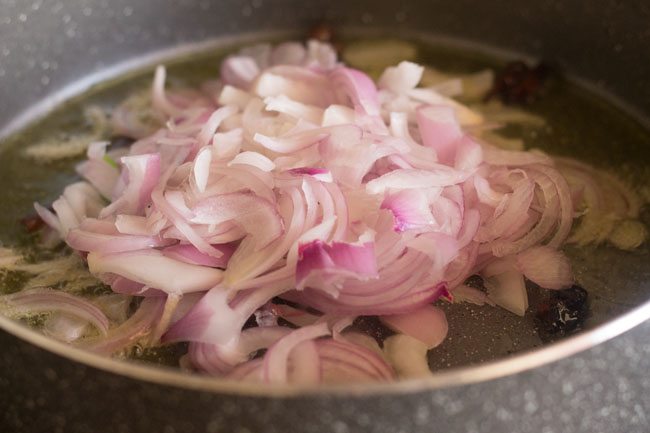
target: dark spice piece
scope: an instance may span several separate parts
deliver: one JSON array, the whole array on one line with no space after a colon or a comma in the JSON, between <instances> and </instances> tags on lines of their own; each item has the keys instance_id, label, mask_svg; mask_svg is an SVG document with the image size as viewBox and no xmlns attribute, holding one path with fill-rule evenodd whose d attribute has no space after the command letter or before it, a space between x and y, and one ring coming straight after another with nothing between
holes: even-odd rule
<instances>
[{"instance_id":1,"label":"dark spice piece","mask_svg":"<svg viewBox=\"0 0 650 433\"><path fill-rule=\"evenodd\" d=\"M26 233L34 233L36 232L45 226L45 222L42 219L38 214L34 212L27 215L18 221L24 228ZM51 205L46 208L51 212L55 212L53 208Z\"/></svg>"},{"instance_id":2,"label":"dark spice piece","mask_svg":"<svg viewBox=\"0 0 650 433\"><path fill-rule=\"evenodd\" d=\"M308 39L314 39L326 43L330 43L338 53L342 53L341 52L343 48L343 44L336 39L335 33L332 27L326 23L319 23L310 29L308 33Z\"/></svg>"},{"instance_id":3,"label":"dark spice piece","mask_svg":"<svg viewBox=\"0 0 650 433\"><path fill-rule=\"evenodd\" d=\"M487 101L497 96L504 104L529 104L535 101L544 93L548 79L550 75L550 69L546 64L540 63L532 68L522 61L515 61L506 65L504 69L495 75L492 89L488 93L485 98Z\"/></svg>"},{"instance_id":4,"label":"dark spice piece","mask_svg":"<svg viewBox=\"0 0 650 433\"><path fill-rule=\"evenodd\" d=\"M333 42L333 31L331 27L325 23L319 23L319 24L311 28L308 35L310 39L315 39L321 42Z\"/></svg>"},{"instance_id":5,"label":"dark spice piece","mask_svg":"<svg viewBox=\"0 0 650 433\"><path fill-rule=\"evenodd\" d=\"M43 228L45 224L38 214L34 213L28 215L21 219L20 218L20 223L23 227L27 233L33 233Z\"/></svg>"},{"instance_id":6,"label":"dark spice piece","mask_svg":"<svg viewBox=\"0 0 650 433\"><path fill-rule=\"evenodd\" d=\"M540 337L544 340L551 340L571 334L581 329L584 322L588 315L588 294L585 289L577 285L574 285L567 289L550 291L548 302L540 304L536 317Z\"/></svg>"}]
</instances>

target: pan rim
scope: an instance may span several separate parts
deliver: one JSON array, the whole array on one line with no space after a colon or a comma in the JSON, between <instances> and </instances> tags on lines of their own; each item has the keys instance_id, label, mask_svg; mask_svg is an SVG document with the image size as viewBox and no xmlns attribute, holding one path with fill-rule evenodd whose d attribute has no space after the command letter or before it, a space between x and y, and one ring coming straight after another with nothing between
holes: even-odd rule
<instances>
[{"instance_id":1,"label":"pan rim","mask_svg":"<svg viewBox=\"0 0 650 433\"><path fill-rule=\"evenodd\" d=\"M284 385L262 385L230 381L202 375L184 373L177 369L145 365L95 354L69 345L46 336L8 317L0 315L0 329L26 342L67 359L110 373L159 385L213 393L243 396L283 398L331 396L364 397L383 395L396 395L430 391L485 382L529 371L585 351L626 332L650 319L650 299L629 311L594 328L534 350L524 352L475 366L465 366L438 371L425 378L402 380L390 384L382 383L306 386ZM10 120L0 131L0 137L4 137L45 115L53 108L71 98L83 93L98 83L113 79L127 72L136 70L192 52L198 53L225 44L291 36L296 32L272 32L229 35L158 51L132 60L128 60L87 76L68 85L48 96ZM415 32L411 34L407 32L402 36L455 44L481 50L504 57L531 58L526 55L449 37ZM569 76L572 81L598 96L604 98L639 123L648 126L648 119L635 109L600 87ZM385 29L372 29L364 28L363 34L384 33Z\"/></svg>"},{"instance_id":2,"label":"pan rim","mask_svg":"<svg viewBox=\"0 0 650 433\"><path fill-rule=\"evenodd\" d=\"M113 374L160 385L199 391L240 396L286 398L312 396L328 396L365 397L379 395L396 395L437 390L485 382L529 371L585 351L624 333L650 319L650 300L643 304L599 326L540 348L474 366L465 366L432 372L430 376L387 383L379 383L299 386L291 385L263 385L252 383L230 381L203 375L186 373L177 369L146 365L96 354L51 338L8 317L0 315L0 329L33 345L70 360Z\"/></svg>"}]
</instances>

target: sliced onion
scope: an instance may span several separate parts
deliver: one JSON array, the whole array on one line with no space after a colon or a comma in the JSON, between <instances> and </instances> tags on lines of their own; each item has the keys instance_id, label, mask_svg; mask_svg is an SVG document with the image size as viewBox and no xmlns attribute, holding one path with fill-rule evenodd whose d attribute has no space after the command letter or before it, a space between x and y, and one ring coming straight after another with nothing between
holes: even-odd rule
<instances>
[{"instance_id":1,"label":"sliced onion","mask_svg":"<svg viewBox=\"0 0 650 433\"><path fill-rule=\"evenodd\" d=\"M148 297L164 297L166 293L156 289L149 288L143 284L117 275L106 274L100 276L103 281L110 285L113 291L118 294Z\"/></svg>"},{"instance_id":2,"label":"sliced onion","mask_svg":"<svg viewBox=\"0 0 650 433\"><path fill-rule=\"evenodd\" d=\"M436 169L432 170L398 169L394 170L376 179L372 180L366 184L366 191L371 194L380 194L384 192L388 189L407 189L426 188L453 185L464 181L470 176L466 173L455 170L446 166L441 166Z\"/></svg>"},{"instance_id":3,"label":"sliced onion","mask_svg":"<svg viewBox=\"0 0 650 433\"><path fill-rule=\"evenodd\" d=\"M273 111L287 114L297 119L301 119L306 120L315 124L320 124L322 120L324 111L321 108L308 105L295 101L283 95L265 98L264 102L266 105L266 111Z\"/></svg>"},{"instance_id":4,"label":"sliced onion","mask_svg":"<svg viewBox=\"0 0 650 433\"><path fill-rule=\"evenodd\" d=\"M88 322L80 318L64 314L56 313L48 318L43 327L43 332L47 335L62 341L69 343L79 339L81 337L87 332Z\"/></svg>"},{"instance_id":5,"label":"sliced onion","mask_svg":"<svg viewBox=\"0 0 650 433\"><path fill-rule=\"evenodd\" d=\"M356 109L368 115L373 116L379 115L379 106L376 87L372 80L368 76L362 72L351 68L339 67L331 72L329 77L331 82L335 89L339 89L344 94L351 100Z\"/></svg>"},{"instance_id":6,"label":"sliced onion","mask_svg":"<svg viewBox=\"0 0 650 433\"><path fill-rule=\"evenodd\" d=\"M86 321L94 325L100 332L104 334L108 331L109 323L108 319L100 309L92 303L82 298L57 290L42 288L36 288L18 292L14 294L1 296L0 301L7 305L7 313L11 315L18 315L35 314L53 311L65 313Z\"/></svg>"},{"instance_id":7,"label":"sliced onion","mask_svg":"<svg viewBox=\"0 0 650 433\"><path fill-rule=\"evenodd\" d=\"M233 106L224 106L214 111L210 116L206 123L202 127L196 138L199 146L205 146L212 142L214 136L221 123L225 121L229 117L233 115L237 112L237 108Z\"/></svg>"},{"instance_id":8,"label":"sliced onion","mask_svg":"<svg viewBox=\"0 0 650 433\"><path fill-rule=\"evenodd\" d=\"M296 384L307 385L320 383L322 379L322 370L319 353L315 341L307 340L297 345L293 350L290 356L289 362L291 367L290 372L290 382Z\"/></svg>"},{"instance_id":9,"label":"sliced onion","mask_svg":"<svg viewBox=\"0 0 650 433\"><path fill-rule=\"evenodd\" d=\"M243 152L235 156L228 164L230 166L236 164L245 164L253 166L265 172L270 172L275 168L275 164L269 159L260 153L246 151L248 152Z\"/></svg>"},{"instance_id":10,"label":"sliced onion","mask_svg":"<svg viewBox=\"0 0 650 433\"><path fill-rule=\"evenodd\" d=\"M523 317L528 307L528 297L524 280L523 275L515 269L511 261L501 259L490 264L483 272L485 285L488 290L489 297L493 302L509 311Z\"/></svg>"},{"instance_id":11,"label":"sliced onion","mask_svg":"<svg viewBox=\"0 0 650 433\"><path fill-rule=\"evenodd\" d=\"M546 246L537 246L529 249L518 254L516 259L518 268L524 275L527 278L542 287L549 289L559 289L566 288L572 285L574 281L570 263L568 259L562 252Z\"/></svg>"},{"instance_id":12,"label":"sliced onion","mask_svg":"<svg viewBox=\"0 0 650 433\"><path fill-rule=\"evenodd\" d=\"M435 150L439 160L444 163L449 163L454 161L458 143L462 136L462 132L459 124L456 118L455 111L452 107L444 106L425 106L417 110L417 120L422 140L424 145Z\"/></svg>"},{"instance_id":13,"label":"sliced onion","mask_svg":"<svg viewBox=\"0 0 650 433\"><path fill-rule=\"evenodd\" d=\"M127 171L128 179L127 186L121 197L102 210L100 216L105 217L115 213L140 214L151 199L151 193L160 180L161 168L161 161L160 154L145 154L147 155L128 156L122 158L122 163Z\"/></svg>"},{"instance_id":14,"label":"sliced onion","mask_svg":"<svg viewBox=\"0 0 650 433\"><path fill-rule=\"evenodd\" d=\"M306 175L311 176L323 182L332 182L333 180L331 172L327 169L310 167L299 167L288 170L288 172L294 175L300 176L301 175Z\"/></svg>"},{"instance_id":15,"label":"sliced onion","mask_svg":"<svg viewBox=\"0 0 650 433\"><path fill-rule=\"evenodd\" d=\"M177 113L178 109L168 98L165 91L166 70L164 66L158 66L156 69L152 89L152 101L153 107L167 115L173 115Z\"/></svg>"},{"instance_id":16,"label":"sliced onion","mask_svg":"<svg viewBox=\"0 0 650 433\"><path fill-rule=\"evenodd\" d=\"M433 223L434 221L429 204L429 200L426 191L413 189L411 190L405 190L386 196L380 207L382 209L387 209L391 211L395 219L394 230L400 232L412 229L423 228Z\"/></svg>"},{"instance_id":17,"label":"sliced onion","mask_svg":"<svg viewBox=\"0 0 650 433\"><path fill-rule=\"evenodd\" d=\"M323 371L323 381L330 383L345 383L351 380L356 381L390 381L394 379L395 374L391 366L382 358L373 351L364 347L349 342L331 339L326 339L322 340L318 340L317 344Z\"/></svg>"},{"instance_id":18,"label":"sliced onion","mask_svg":"<svg viewBox=\"0 0 650 433\"><path fill-rule=\"evenodd\" d=\"M224 83L238 87L243 89L247 89L260 72L258 65L253 58L246 56L232 56L225 59L221 66L221 78Z\"/></svg>"},{"instance_id":19,"label":"sliced onion","mask_svg":"<svg viewBox=\"0 0 650 433\"><path fill-rule=\"evenodd\" d=\"M194 342L190 343L189 350L190 360L194 367L209 373L214 374L222 375L229 372L238 365L248 360L252 354L261 349L266 349L277 341L291 332L290 328L275 326L268 327L256 327L247 329L242 332L236 344L220 345Z\"/></svg>"},{"instance_id":20,"label":"sliced onion","mask_svg":"<svg viewBox=\"0 0 650 433\"><path fill-rule=\"evenodd\" d=\"M91 272L97 274L109 273L119 275L133 281L170 293L179 294L198 291L206 291L220 283L223 277L223 272L217 269L185 263L165 256L156 250L149 250L111 254L101 254L97 252L90 252L88 256L88 265Z\"/></svg>"},{"instance_id":21,"label":"sliced onion","mask_svg":"<svg viewBox=\"0 0 650 433\"><path fill-rule=\"evenodd\" d=\"M193 215L190 220L192 223L216 225L225 222L234 221L245 231L251 235L254 240L256 250L263 248L276 239L284 232L283 222L274 205L265 200L250 193L234 193L215 196L199 201L192 209Z\"/></svg>"},{"instance_id":22,"label":"sliced onion","mask_svg":"<svg viewBox=\"0 0 650 433\"><path fill-rule=\"evenodd\" d=\"M329 334L327 323L322 323L303 327L293 331L273 344L265 354L263 364L263 378L266 382L273 383L283 383L287 381L289 375L287 363L292 350L304 342ZM301 374L310 375L310 372L304 372Z\"/></svg>"},{"instance_id":23,"label":"sliced onion","mask_svg":"<svg viewBox=\"0 0 650 433\"><path fill-rule=\"evenodd\" d=\"M164 302L164 298L145 298L140 305L137 311L126 321L119 326L110 330L105 337L87 339L80 342L80 346L86 349L97 353L109 355L124 349L134 344L147 335L153 327L162 312Z\"/></svg>"},{"instance_id":24,"label":"sliced onion","mask_svg":"<svg viewBox=\"0 0 650 433\"><path fill-rule=\"evenodd\" d=\"M262 289L248 292L229 302L229 292L221 287L214 288L207 292L204 296L184 317L174 324L162 338L162 342L193 341L215 344L230 344L236 341L239 337L242 327L251 314L274 297L288 290L290 282L282 281L275 284L270 284Z\"/></svg>"},{"instance_id":25,"label":"sliced onion","mask_svg":"<svg viewBox=\"0 0 650 433\"><path fill-rule=\"evenodd\" d=\"M51 228L61 233L63 229L59 220L53 212L39 204L40 203L33 203L34 208L41 219Z\"/></svg>"},{"instance_id":26,"label":"sliced onion","mask_svg":"<svg viewBox=\"0 0 650 433\"><path fill-rule=\"evenodd\" d=\"M327 291L333 290L328 286L341 278L369 279L378 277L377 266L373 243L369 242L360 245L338 242L334 242L330 245L325 244L321 241L316 240L300 246L299 251L299 257L296 269L296 282L299 289L306 286L317 287Z\"/></svg>"},{"instance_id":27,"label":"sliced onion","mask_svg":"<svg viewBox=\"0 0 650 433\"><path fill-rule=\"evenodd\" d=\"M204 146L198 153L194 163L194 178L197 188L201 192L205 192L208 183L210 167L212 159L212 152L210 148Z\"/></svg>"},{"instance_id":28,"label":"sliced onion","mask_svg":"<svg viewBox=\"0 0 650 433\"><path fill-rule=\"evenodd\" d=\"M240 364L234 369L226 376L228 379L240 382L262 382L262 359L255 359L250 361Z\"/></svg>"},{"instance_id":29,"label":"sliced onion","mask_svg":"<svg viewBox=\"0 0 650 433\"><path fill-rule=\"evenodd\" d=\"M320 317L309 313L303 310L296 308L290 306L285 304L273 304L272 309L275 315L297 326L305 326L313 324L320 319Z\"/></svg>"},{"instance_id":30,"label":"sliced onion","mask_svg":"<svg viewBox=\"0 0 650 433\"><path fill-rule=\"evenodd\" d=\"M119 177L119 173L117 169L102 159L90 159L83 162L76 167L76 172L96 188L103 197L110 198L112 194Z\"/></svg>"},{"instance_id":31,"label":"sliced onion","mask_svg":"<svg viewBox=\"0 0 650 433\"><path fill-rule=\"evenodd\" d=\"M170 239L163 239L158 236L142 236L120 235L115 233L109 234L96 233L80 229L71 229L65 239L68 245L76 250L89 252L94 251L102 254L115 253L160 247L171 244Z\"/></svg>"},{"instance_id":32,"label":"sliced onion","mask_svg":"<svg viewBox=\"0 0 650 433\"><path fill-rule=\"evenodd\" d=\"M381 316L381 321L394 330L417 339L424 343L429 350L440 345L446 337L448 330L448 324L444 313L440 308L433 306L427 306L406 314L402 315Z\"/></svg>"},{"instance_id":33,"label":"sliced onion","mask_svg":"<svg viewBox=\"0 0 650 433\"><path fill-rule=\"evenodd\" d=\"M386 357L402 376L428 374L425 351L440 344L448 331L444 313L430 304L443 296L483 304L495 304L523 316L528 306L525 278L541 287L559 289L574 283L569 262L559 249L568 238L574 217L583 216L570 241L582 243L607 241L627 250L643 243L648 231L638 219L641 203L633 192L613 176L574 160L551 157L539 151L499 149L504 139L489 132L498 116L522 116L522 112L487 113L488 119L450 97L468 90L477 99L472 79L484 90L490 73L475 77L449 77L406 61L384 70L378 88L367 74L337 63L334 47L311 40L307 45L293 42L245 48L223 60L220 82L213 79L197 89L165 89L166 69L157 67L150 97L129 102L115 110L113 122L119 130L139 138L130 148L110 153L120 164L106 158L106 142L93 142L77 171L87 180L69 185L49 209L35 204L36 212L51 229L88 260L90 271L121 295L121 313L110 317L120 325L101 338L85 336L88 320L106 333L107 322L82 300L57 298L47 329L51 334L103 353L114 353L140 341L190 342L184 365L233 380L297 384L391 380L396 376ZM384 355L371 337L349 337L341 332L359 315L376 315L401 334L388 340ZM462 285L474 273L483 276L489 294ZM124 300L129 296L144 297L138 311L127 320ZM299 329L278 328L280 317ZM253 316L259 326L243 330ZM250 359L266 348L264 359ZM8 266L21 266L11 255ZM45 307L33 300L34 311ZM417 87L425 72L425 87Z\"/></svg>"},{"instance_id":34,"label":"sliced onion","mask_svg":"<svg viewBox=\"0 0 650 433\"><path fill-rule=\"evenodd\" d=\"M192 245L182 244L167 247L161 250L161 251L164 256L190 264L204 266L220 268L226 268L229 260L236 248L236 245L230 244L224 244L215 247L223 254L217 258L203 253Z\"/></svg>"}]
</instances>

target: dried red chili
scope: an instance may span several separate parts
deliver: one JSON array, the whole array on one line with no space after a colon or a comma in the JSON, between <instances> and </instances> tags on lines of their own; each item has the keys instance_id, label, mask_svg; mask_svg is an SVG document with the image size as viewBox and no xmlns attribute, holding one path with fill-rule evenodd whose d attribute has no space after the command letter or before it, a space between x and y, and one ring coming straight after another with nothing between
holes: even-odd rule
<instances>
[{"instance_id":1,"label":"dried red chili","mask_svg":"<svg viewBox=\"0 0 650 433\"><path fill-rule=\"evenodd\" d=\"M550 291L548 301L541 304L538 308L536 319L540 336L543 340L553 340L559 337L571 334L581 329L588 315L588 292L583 288L577 285L574 285L567 289Z\"/></svg>"},{"instance_id":2,"label":"dried red chili","mask_svg":"<svg viewBox=\"0 0 650 433\"><path fill-rule=\"evenodd\" d=\"M34 213L26 216L24 218L20 219L20 223L24 228L27 233L33 233L43 228L45 224L38 214Z\"/></svg>"},{"instance_id":3,"label":"dried red chili","mask_svg":"<svg viewBox=\"0 0 650 433\"><path fill-rule=\"evenodd\" d=\"M309 32L309 39L315 39L322 42L332 42L334 34L331 27L325 23L321 23L311 28Z\"/></svg>"},{"instance_id":4,"label":"dried red chili","mask_svg":"<svg viewBox=\"0 0 650 433\"><path fill-rule=\"evenodd\" d=\"M492 89L486 96L486 101L496 96L503 102L507 104L528 104L533 102L538 99L544 91L550 72L548 66L543 63L540 63L534 67L530 67L522 61L515 61L506 65L504 69L495 75Z\"/></svg>"}]
</instances>

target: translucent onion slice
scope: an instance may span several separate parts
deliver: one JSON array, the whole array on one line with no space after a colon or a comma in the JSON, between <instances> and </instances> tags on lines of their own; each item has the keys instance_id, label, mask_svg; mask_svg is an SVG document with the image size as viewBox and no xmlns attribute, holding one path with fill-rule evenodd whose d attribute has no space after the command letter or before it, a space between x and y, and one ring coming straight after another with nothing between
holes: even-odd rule
<instances>
[{"instance_id":1,"label":"translucent onion slice","mask_svg":"<svg viewBox=\"0 0 650 433\"><path fill-rule=\"evenodd\" d=\"M439 345L447 331L444 315L430 303L452 295L480 304L496 304L522 316L528 307L525 278L545 288L558 289L573 283L570 265L559 249L570 234L573 219L582 215L582 223L571 239L580 243L608 241L627 249L642 244L648 232L638 219L640 200L619 181L584 164L534 151L500 149L504 139L486 132L496 125L450 97L467 90L468 77L427 76L429 87L418 87L425 70L415 63L403 62L384 71L377 86L367 74L337 63L334 48L312 40L306 45L294 42L246 48L224 59L220 83L213 79L198 89L165 89L165 68L157 68L150 96L117 110L113 123L141 139L120 153L119 163L106 158L106 142L93 143L78 171L87 181L69 185L51 207L35 206L42 219L77 251L87 255L90 270L117 293L144 298L137 312L103 338L80 338L69 323L60 335L103 353L113 353L139 341L190 342L187 362L196 369L235 380L296 384L393 380L396 374L383 358L386 354L401 375L411 375L406 362L413 362L418 374L426 374L425 349ZM376 344L346 338L343 330L357 315L377 315L402 334L390 340L385 354L378 354ZM488 295L462 285L467 277L478 273L484 277ZM504 108L488 106L488 119L513 115ZM300 327L296 330L277 329L278 317ZM484 89L489 73L474 78ZM260 348L268 350L263 359L251 359ZM253 316L259 327L243 330ZM292 304L279 306L276 296Z\"/></svg>"},{"instance_id":2,"label":"translucent onion slice","mask_svg":"<svg viewBox=\"0 0 650 433\"><path fill-rule=\"evenodd\" d=\"M89 301L62 291L44 288L33 288L35 289L24 290L13 294L1 296L0 301L5 304L5 312L11 315L25 315L56 311L68 314L93 324L101 333L106 334L109 326L109 320L99 308Z\"/></svg>"},{"instance_id":3,"label":"translucent onion slice","mask_svg":"<svg viewBox=\"0 0 650 433\"><path fill-rule=\"evenodd\" d=\"M381 321L397 332L408 335L421 341L430 349L434 348L441 344L446 337L448 330L448 325L446 317L444 313L440 308L433 306L426 306L403 315L382 316Z\"/></svg>"},{"instance_id":4,"label":"translucent onion slice","mask_svg":"<svg viewBox=\"0 0 650 433\"><path fill-rule=\"evenodd\" d=\"M165 256L157 250L146 250L112 254L103 254L93 251L88 254L88 265L91 272L98 275L109 273L122 276L128 279L165 292L178 294L208 290L220 283L223 277L223 270L185 263Z\"/></svg>"}]
</instances>

